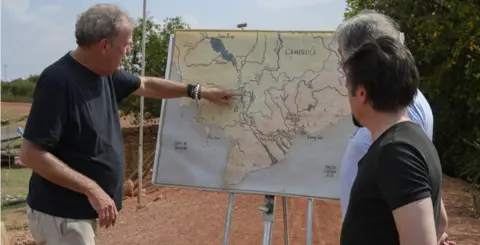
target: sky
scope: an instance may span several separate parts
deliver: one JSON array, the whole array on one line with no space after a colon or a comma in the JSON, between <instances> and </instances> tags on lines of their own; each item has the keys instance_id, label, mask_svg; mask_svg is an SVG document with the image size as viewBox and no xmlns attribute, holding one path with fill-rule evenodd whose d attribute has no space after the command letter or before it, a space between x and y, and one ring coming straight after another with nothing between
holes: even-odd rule
<instances>
[{"instance_id":1,"label":"sky","mask_svg":"<svg viewBox=\"0 0 480 245\"><path fill-rule=\"evenodd\" d=\"M114 3L120 6L136 19L143 16L143 0L121 0L113 1L105 0L101 2L92 0L1 0L1 79L11 80L17 78L25 78L33 74L39 74L46 67L68 52L76 47L74 33L75 22L78 15L92 5L98 3ZM334 30L341 23L346 6L345 0L173 0L169 1L161 0L147 0L147 14L160 22L165 18L179 16L194 29L235 29L238 23L248 23L247 29L262 30Z\"/></svg>"}]
</instances>

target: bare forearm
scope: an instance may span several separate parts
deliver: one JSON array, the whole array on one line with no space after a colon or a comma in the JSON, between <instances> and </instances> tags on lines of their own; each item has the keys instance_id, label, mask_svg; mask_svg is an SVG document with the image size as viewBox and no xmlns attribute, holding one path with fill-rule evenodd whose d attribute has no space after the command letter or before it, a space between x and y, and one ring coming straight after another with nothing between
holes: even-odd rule
<instances>
[{"instance_id":1,"label":"bare forearm","mask_svg":"<svg viewBox=\"0 0 480 245\"><path fill-rule=\"evenodd\" d=\"M161 78L153 77L142 77L142 87L138 90L137 94L141 96L152 98L164 99L184 97L187 96L187 84L173 81Z\"/></svg>"},{"instance_id":2,"label":"bare forearm","mask_svg":"<svg viewBox=\"0 0 480 245\"><path fill-rule=\"evenodd\" d=\"M26 140L22 145L20 152L20 161L26 166L32 169L32 170L46 179L56 184L80 193L86 194L98 186L94 181L69 167L64 163L53 155L41 149L32 143Z\"/></svg>"},{"instance_id":3,"label":"bare forearm","mask_svg":"<svg viewBox=\"0 0 480 245\"><path fill-rule=\"evenodd\" d=\"M441 202L441 206L439 222L437 233L437 238L439 238L446 232L448 225L448 219L445 207L444 206L443 199Z\"/></svg>"},{"instance_id":4,"label":"bare forearm","mask_svg":"<svg viewBox=\"0 0 480 245\"><path fill-rule=\"evenodd\" d=\"M425 198L420 200L412 202L394 210L393 214L396 226L399 234L400 244L405 245L432 245L437 244L438 238L437 240L433 211L433 206L430 198Z\"/></svg>"}]
</instances>

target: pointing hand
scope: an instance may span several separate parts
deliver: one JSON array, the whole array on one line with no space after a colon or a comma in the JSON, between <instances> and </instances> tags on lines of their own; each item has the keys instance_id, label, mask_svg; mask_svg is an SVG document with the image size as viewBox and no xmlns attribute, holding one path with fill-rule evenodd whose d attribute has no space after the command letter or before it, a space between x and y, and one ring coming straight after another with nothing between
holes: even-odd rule
<instances>
[{"instance_id":1,"label":"pointing hand","mask_svg":"<svg viewBox=\"0 0 480 245\"><path fill-rule=\"evenodd\" d=\"M221 88L217 87L202 87L201 90L201 98L202 98L210 102L221 105L230 106L231 106L232 102L232 98L235 96L240 96L243 94L242 93L235 91Z\"/></svg>"}]
</instances>

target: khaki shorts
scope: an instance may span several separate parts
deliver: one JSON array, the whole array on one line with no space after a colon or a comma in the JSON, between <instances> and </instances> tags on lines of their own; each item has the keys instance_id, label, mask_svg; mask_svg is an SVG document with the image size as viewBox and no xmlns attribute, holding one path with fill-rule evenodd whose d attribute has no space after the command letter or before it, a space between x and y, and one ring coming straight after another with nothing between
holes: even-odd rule
<instances>
[{"instance_id":1,"label":"khaki shorts","mask_svg":"<svg viewBox=\"0 0 480 245\"><path fill-rule=\"evenodd\" d=\"M27 213L29 221L29 229L37 245L95 245L95 236L97 233L97 219L85 220L80 220L70 219L52 216L32 209L27 204Z\"/></svg>"}]
</instances>

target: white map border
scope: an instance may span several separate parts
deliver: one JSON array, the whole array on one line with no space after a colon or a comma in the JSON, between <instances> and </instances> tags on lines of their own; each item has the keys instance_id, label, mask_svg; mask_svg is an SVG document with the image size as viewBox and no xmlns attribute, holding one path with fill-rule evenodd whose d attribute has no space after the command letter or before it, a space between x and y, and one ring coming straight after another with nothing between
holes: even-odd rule
<instances>
[{"instance_id":1,"label":"white map border","mask_svg":"<svg viewBox=\"0 0 480 245\"><path fill-rule=\"evenodd\" d=\"M331 193L326 195L304 194L296 194L283 192L250 190L235 188L208 187L176 184L161 181L160 172L160 156L162 141L162 133L164 125L166 106L169 100L163 100L161 108L159 124L157 135L157 139L152 177L152 185L160 187L175 187L193 189L216 192L224 192L240 194L253 194L270 195L296 197L319 199L329 199L338 200L340 196L340 168L337 168L336 179L331 185L323 186L312 186L311 188L329 189L333 187L334 191L319 191ZM343 124L346 129L347 129L341 137L345 147L346 148L348 141L353 135L355 133L355 129L349 117L346 117L336 124ZM175 34L171 34L170 36L167 61L165 78L170 79ZM269 30L245 30L245 32L257 32L296 33L300 32L319 33L331 33L334 31L303 31ZM222 32L231 32L235 33L242 32L241 30L235 30L199 29L189 29L193 32L196 31L200 32L204 31L209 32L215 31ZM341 157L335 157L339 161L337 166L340 166ZM256 170L258 171L268 171L268 167L267 169ZM344 148L343 150L342 148L340 156L343 155ZM319 176L324 173L318 173ZM328 142L324 145L328 146Z\"/></svg>"}]
</instances>

